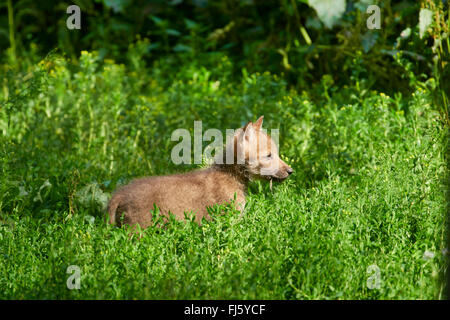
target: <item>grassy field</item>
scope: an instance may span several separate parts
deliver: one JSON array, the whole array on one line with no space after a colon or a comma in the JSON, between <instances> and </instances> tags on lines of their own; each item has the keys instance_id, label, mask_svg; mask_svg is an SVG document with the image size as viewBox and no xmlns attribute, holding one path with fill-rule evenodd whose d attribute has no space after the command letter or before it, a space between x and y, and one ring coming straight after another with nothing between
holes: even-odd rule
<instances>
[{"instance_id":1,"label":"grassy field","mask_svg":"<svg viewBox=\"0 0 450 320\"><path fill-rule=\"evenodd\" d=\"M100 61L95 53L83 52L77 64L56 56L48 59L22 73L8 74L0 93L1 100L7 101L0 114L1 147L0 206L0 299L370 299L442 299L443 287L441 279L445 263L445 198L442 184L446 175L444 159L445 133L426 86L418 87L411 96L398 95L391 97L379 92L362 90L358 78L350 87L337 87L326 75L316 91L294 92L282 80L270 74L243 74L237 79L231 77L231 65L226 57L214 57L203 66L186 64L175 69L162 63L146 69L139 58L127 67L110 60ZM224 208L226 215L215 214L213 221L201 224L171 221L164 229L149 227L141 239L129 237L127 230L109 226L104 222L106 202L114 189L136 177L190 170L197 166L175 166L170 159L171 148L177 143L170 141L171 132L179 127L193 131L194 120L203 120L203 128L236 128L261 115L265 116L264 128L280 130L280 151L285 161L295 169L295 174L282 184L251 183L245 215L241 217L231 208ZM77 265L81 272L80 290L69 290L67 267ZM370 285L377 276L379 287Z\"/></svg>"}]
</instances>

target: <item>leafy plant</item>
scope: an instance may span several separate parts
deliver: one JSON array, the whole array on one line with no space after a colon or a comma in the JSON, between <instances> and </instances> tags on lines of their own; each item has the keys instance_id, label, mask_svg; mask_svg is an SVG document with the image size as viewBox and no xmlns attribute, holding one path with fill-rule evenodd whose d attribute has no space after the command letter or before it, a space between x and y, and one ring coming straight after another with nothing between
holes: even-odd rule
<instances>
[{"instance_id":1,"label":"leafy plant","mask_svg":"<svg viewBox=\"0 0 450 320\"><path fill-rule=\"evenodd\" d=\"M127 65L101 58L100 53L84 51L76 61L55 53L33 67L28 83L21 85L24 73L12 70L1 84L0 99L12 112L1 110L0 165L0 297L4 299L405 299L425 299L442 298L444 290L441 279L446 265L445 220L445 197L441 188L446 168L444 156L445 132L434 104L432 87L419 85L410 97L399 94L393 96L365 89L363 69L354 74L352 81L360 86L339 86L331 75L321 77L318 87L300 92L293 91L284 79L268 72L254 73L244 70L236 81L232 76L233 65L225 55L202 61L193 60L181 65L168 58L148 67L140 58L148 44L144 38L129 47ZM179 127L192 130L194 120L202 120L203 128L236 128L261 115L265 116L264 128L280 130L280 154L296 171L284 184L251 183L244 214L237 213L232 206L216 206L210 209L214 219L198 225L191 220L162 219L155 207L155 225L141 231L141 237L130 236L130 229L111 227L105 223L104 205L115 188L138 176L164 174L194 169L198 166L176 166L170 161L171 132ZM68 265L78 265L81 271L81 290L67 290L67 269ZM367 287L367 268L374 265L380 267L382 286L375 291Z\"/></svg>"}]
</instances>

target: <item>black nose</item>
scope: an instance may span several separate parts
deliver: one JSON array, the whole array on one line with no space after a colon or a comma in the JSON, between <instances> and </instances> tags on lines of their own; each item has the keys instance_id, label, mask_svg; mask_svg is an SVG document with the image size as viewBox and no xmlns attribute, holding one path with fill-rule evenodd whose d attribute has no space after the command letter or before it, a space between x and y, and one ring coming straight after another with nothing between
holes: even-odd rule
<instances>
[{"instance_id":1,"label":"black nose","mask_svg":"<svg viewBox=\"0 0 450 320\"><path fill-rule=\"evenodd\" d=\"M295 171L290 167L288 167L287 170L287 172L289 175L293 173Z\"/></svg>"}]
</instances>

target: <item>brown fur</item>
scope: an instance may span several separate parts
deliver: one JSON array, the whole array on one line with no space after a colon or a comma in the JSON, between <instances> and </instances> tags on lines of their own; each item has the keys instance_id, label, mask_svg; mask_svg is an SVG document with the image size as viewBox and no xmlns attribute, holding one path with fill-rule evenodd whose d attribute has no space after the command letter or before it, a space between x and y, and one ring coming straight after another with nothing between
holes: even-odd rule
<instances>
[{"instance_id":1,"label":"brown fur","mask_svg":"<svg viewBox=\"0 0 450 320\"><path fill-rule=\"evenodd\" d=\"M151 212L156 204L164 216L173 213L177 219L184 219L185 213L192 211L195 215L195 221L200 222L203 218L210 219L206 208L218 204L230 203L236 197L236 208L242 211L244 209L247 186L250 179L259 178L282 180L288 177L293 170L278 157L278 150L270 137L261 130L263 116L254 123L249 122L244 128L237 131L231 143L225 147L225 151L232 149L235 162L231 164L225 164L225 152L217 156L215 162L211 167L182 174L141 178L133 181L129 184L118 189L113 195L108 205L109 223L134 225L139 224L142 229L149 226L152 219ZM238 163L239 154L243 156L242 164ZM271 169L270 165L274 165Z\"/></svg>"}]
</instances>

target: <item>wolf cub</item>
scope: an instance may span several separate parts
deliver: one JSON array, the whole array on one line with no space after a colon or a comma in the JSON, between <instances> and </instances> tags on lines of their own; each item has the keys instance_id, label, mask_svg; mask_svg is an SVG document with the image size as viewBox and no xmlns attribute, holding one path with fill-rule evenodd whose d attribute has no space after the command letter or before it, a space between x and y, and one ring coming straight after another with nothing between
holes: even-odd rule
<instances>
[{"instance_id":1,"label":"wolf cub","mask_svg":"<svg viewBox=\"0 0 450 320\"><path fill-rule=\"evenodd\" d=\"M108 205L109 223L134 225L139 224L142 229L149 226L152 220L151 212L156 204L162 214L166 216L171 212L178 219L184 219L184 213L192 211L195 215L195 221L199 222L204 218L209 219L207 208L216 204L223 204L235 200L236 209L243 211L246 202L245 198L248 184L250 180L258 178L281 181L285 179L293 172L292 168L280 159L276 145L269 135L262 130L263 115L255 123L249 122L242 128L238 129L222 151L215 156L213 164L209 167L182 174L178 174L140 178L133 181L127 185L120 187L113 195Z\"/></svg>"}]
</instances>

